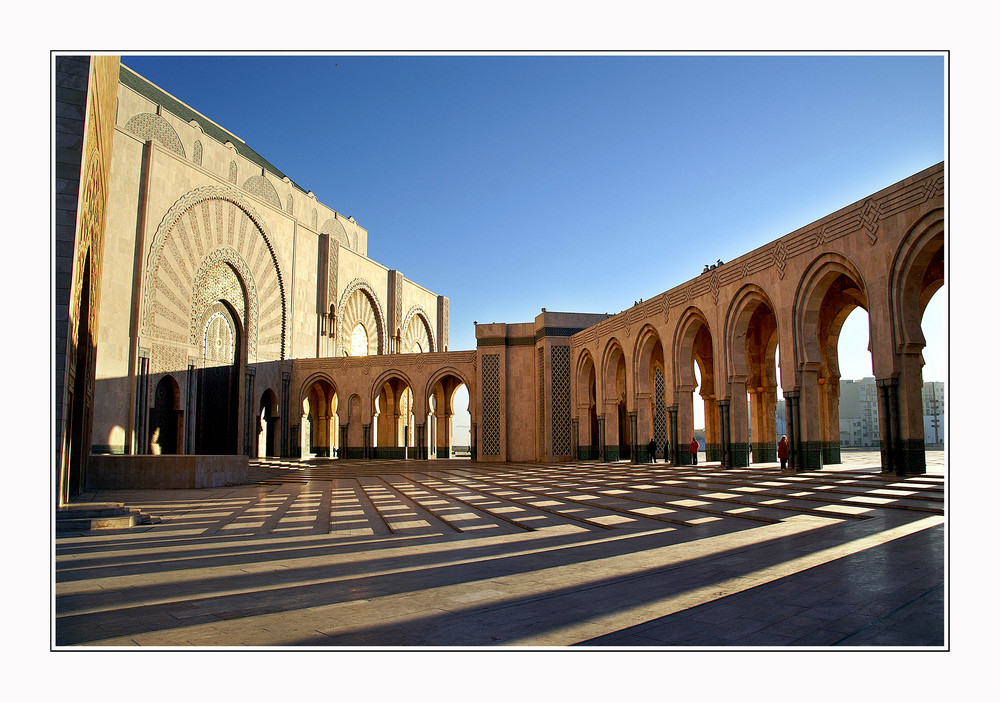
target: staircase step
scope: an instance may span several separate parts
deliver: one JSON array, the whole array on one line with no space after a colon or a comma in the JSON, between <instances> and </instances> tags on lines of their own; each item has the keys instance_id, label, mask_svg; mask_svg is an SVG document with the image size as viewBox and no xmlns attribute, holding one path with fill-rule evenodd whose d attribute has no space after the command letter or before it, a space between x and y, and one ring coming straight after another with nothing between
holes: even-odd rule
<instances>
[{"instance_id":1,"label":"staircase step","mask_svg":"<svg viewBox=\"0 0 1000 702\"><path fill-rule=\"evenodd\" d=\"M150 516L126 507L120 503L80 503L80 504L58 507L56 515L56 533L130 528L139 525L152 523Z\"/></svg>"}]
</instances>

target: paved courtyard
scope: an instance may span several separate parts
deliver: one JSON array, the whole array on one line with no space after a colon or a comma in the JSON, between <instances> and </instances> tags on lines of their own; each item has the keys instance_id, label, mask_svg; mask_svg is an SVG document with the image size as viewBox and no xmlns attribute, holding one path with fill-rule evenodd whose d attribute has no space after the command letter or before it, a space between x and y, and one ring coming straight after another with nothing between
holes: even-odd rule
<instances>
[{"instance_id":1,"label":"paved courtyard","mask_svg":"<svg viewBox=\"0 0 1000 702\"><path fill-rule=\"evenodd\" d=\"M116 647L482 647L779 647L946 648L944 525L945 503L943 453L928 452L928 474L902 479L878 473L876 452L844 452L844 463L803 474L781 473L773 463L726 470L712 464L675 468L656 463L489 464L466 461L256 461L251 464L251 484L217 489L86 493L79 501L122 502L151 516L151 523L129 529L56 536L54 645Z\"/></svg>"}]
</instances>

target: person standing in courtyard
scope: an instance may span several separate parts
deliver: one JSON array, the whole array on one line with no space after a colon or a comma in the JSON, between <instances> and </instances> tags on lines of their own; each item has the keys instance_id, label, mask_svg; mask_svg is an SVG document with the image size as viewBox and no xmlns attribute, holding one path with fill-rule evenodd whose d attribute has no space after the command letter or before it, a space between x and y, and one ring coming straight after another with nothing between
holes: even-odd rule
<instances>
[{"instance_id":1,"label":"person standing in courtyard","mask_svg":"<svg viewBox=\"0 0 1000 702\"><path fill-rule=\"evenodd\" d=\"M655 439L651 439L648 445L648 451L650 459L650 462L655 463L656 461L656 455L657 445Z\"/></svg>"},{"instance_id":2,"label":"person standing in courtyard","mask_svg":"<svg viewBox=\"0 0 1000 702\"><path fill-rule=\"evenodd\" d=\"M783 435L780 440L777 447L777 454L780 461L782 471L786 470L786 464L788 452L787 440L785 435Z\"/></svg>"},{"instance_id":3,"label":"person standing in courtyard","mask_svg":"<svg viewBox=\"0 0 1000 702\"><path fill-rule=\"evenodd\" d=\"M693 437L690 445L692 457L692 465L697 465L697 460L699 448L699 443L696 437Z\"/></svg>"}]
</instances>

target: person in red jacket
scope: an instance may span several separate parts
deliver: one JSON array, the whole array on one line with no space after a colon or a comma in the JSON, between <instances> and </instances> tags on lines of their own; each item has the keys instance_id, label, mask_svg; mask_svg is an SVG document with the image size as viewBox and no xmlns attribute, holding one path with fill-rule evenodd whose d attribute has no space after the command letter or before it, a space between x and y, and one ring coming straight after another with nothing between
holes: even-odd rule
<instances>
[{"instance_id":1,"label":"person in red jacket","mask_svg":"<svg viewBox=\"0 0 1000 702\"><path fill-rule=\"evenodd\" d=\"M780 440L777 447L777 454L781 464L781 470L786 470L786 462L788 454L788 447L786 437L783 435Z\"/></svg>"},{"instance_id":2,"label":"person in red jacket","mask_svg":"<svg viewBox=\"0 0 1000 702\"><path fill-rule=\"evenodd\" d=\"M693 437L690 445L692 456L692 465L697 465L697 459L699 448L699 443L696 437Z\"/></svg>"}]
</instances>

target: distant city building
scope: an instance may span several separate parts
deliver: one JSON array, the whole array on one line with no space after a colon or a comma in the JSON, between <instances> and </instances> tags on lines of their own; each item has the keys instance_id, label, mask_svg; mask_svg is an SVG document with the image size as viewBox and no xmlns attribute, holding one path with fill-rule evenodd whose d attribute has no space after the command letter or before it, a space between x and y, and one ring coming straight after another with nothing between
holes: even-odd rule
<instances>
[{"instance_id":1,"label":"distant city building","mask_svg":"<svg viewBox=\"0 0 1000 702\"><path fill-rule=\"evenodd\" d=\"M939 446L944 444L944 424L945 398L944 383L938 381L924 382L922 390L922 395L925 435L925 444Z\"/></svg>"},{"instance_id":2,"label":"distant city building","mask_svg":"<svg viewBox=\"0 0 1000 702\"><path fill-rule=\"evenodd\" d=\"M846 447L876 448L880 446L879 412L877 390L875 378L868 377L858 380L840 380L841 389L839 403L841 446ZM922 390L925 441L927 445L942 445L944 440L944 382L934 381L924 383Z\"/></svg>"}]
</instances>

